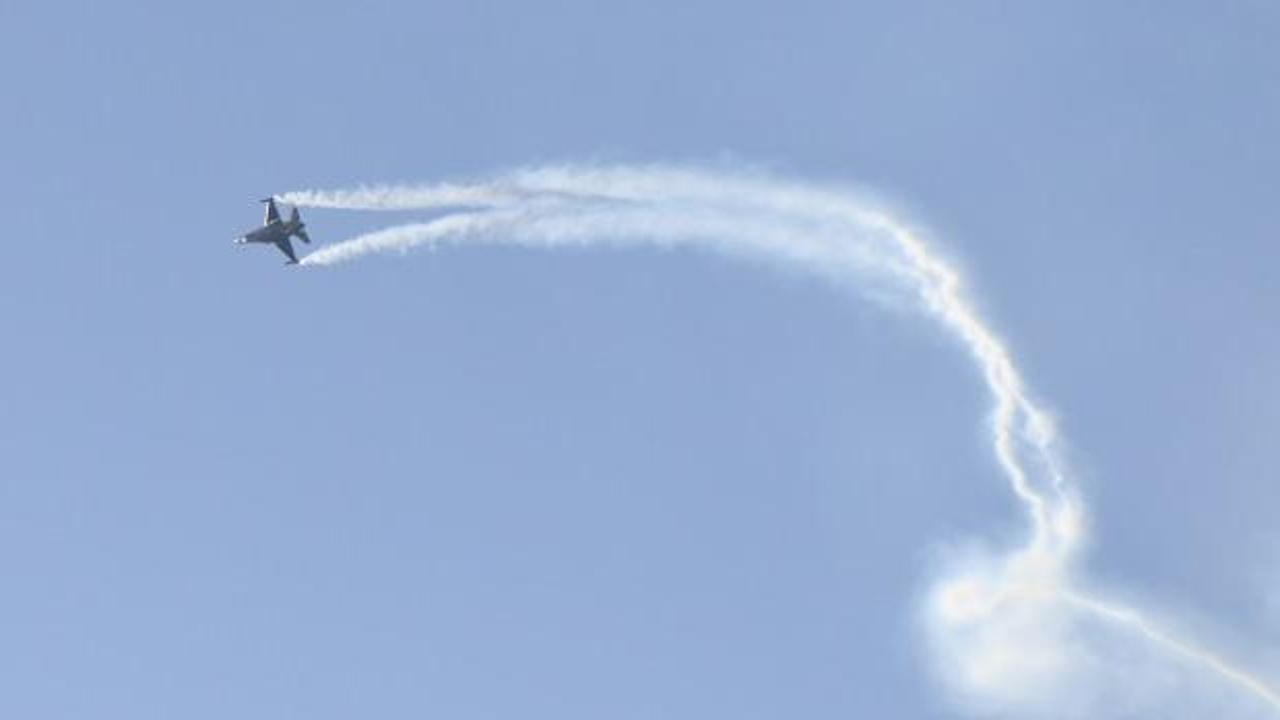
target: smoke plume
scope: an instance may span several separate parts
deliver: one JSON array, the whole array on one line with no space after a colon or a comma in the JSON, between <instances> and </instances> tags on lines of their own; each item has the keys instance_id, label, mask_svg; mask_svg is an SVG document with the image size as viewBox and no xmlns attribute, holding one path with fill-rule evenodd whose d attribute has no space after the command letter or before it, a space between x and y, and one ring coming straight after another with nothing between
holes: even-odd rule
<instances>
[{"instance_id":1,"label":"smoke plume","mask_svg":"<svg viewBox=\"0 0 1280 720\"><path fill-rule=\"evenodd\" d=\"M1265 678L1181 635L1175 623L1116 600L1090 586L1079 564L1086 533L1086 509L1066 466L1053 418L1032 394L1008 346L975 309L959 271L932 247L926 232L858 192L844 188L782 180L762 174L664 166L556 167L519 170L485 182L286 193L279 200L297 205L370 210L459 210L420 223L394 226L322 248L303 259L302 265L334 265L368 254L452 243L503 243L539 247L614 244L684 246L793 266L837 282L909 302L951 336L971 359L991 398L990 445L1001 476L1026 513L1026 538L1015 547L994 550L971 547L949 551L919 605L924 640L938 675L954 700L977 714L1022 717L1094 717L1157 713L1165 717L1198 715L1197 707L1227 708L1239 717L1280 715L1280 694Z\"/></svg>"}]
</instances>

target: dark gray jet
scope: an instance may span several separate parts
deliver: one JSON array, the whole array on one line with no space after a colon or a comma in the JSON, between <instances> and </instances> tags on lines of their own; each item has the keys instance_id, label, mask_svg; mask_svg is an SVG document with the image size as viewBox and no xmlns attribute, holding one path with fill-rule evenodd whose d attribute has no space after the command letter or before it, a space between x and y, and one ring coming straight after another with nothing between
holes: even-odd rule
<instances>
[{"instance_id":1,"label":"dark gray jet","mask_svg":"<svg viewBox=\"0 0 1280 720\"><path fill-rule=\"evenodd\" d=\"M298 209L293 207L289 221L282 221L278 212L273 198L267 198L260 201L266 204L266 212L263 226L236 239L235 244L260 243L270 243L278 247L288 258L287 264L297 264L298 260L293 249L290 238L294 236L309 244L310 240L305 230L305 224L301 221Z\"/></svg>"}]
</instances>

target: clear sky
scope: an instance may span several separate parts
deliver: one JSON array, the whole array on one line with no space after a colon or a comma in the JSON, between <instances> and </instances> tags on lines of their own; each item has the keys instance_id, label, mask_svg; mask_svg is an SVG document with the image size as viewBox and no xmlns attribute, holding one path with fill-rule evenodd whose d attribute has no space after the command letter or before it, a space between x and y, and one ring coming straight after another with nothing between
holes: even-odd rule
<instances>
[{"instance_id":1,"label":"clear sky","mask_svg":"<svg viewBox=\"0 0 1280 720\"><path fill-rule=\"evenodd\" d=\"M1090 577L1122 597L1152 605L1230 657L1280 681L1280 536L1276 428L1280 426L1279 207L1280 4L1258 1L1214 3L487 2L449 3L11 3L0 5L0 191L9 226L0 277L0 716L31 718L963 718L931 674L912 621L938 547L971 539L1004 544L1025 529L985 445L986 394L964 353L930 326L871 306L805 277L683 252L456 248L309 271L284 270L274 249L232 246L230 239L260 222L259 196L299 188L466 178L540 162L747 162L792 177L865 183L910 208L963 264L986 314L1010 342L1035 390L1056 412L1091 508ZM386 216L308 211L310 235L322 245L389 222Z\"/></svg>"}]
</instances>

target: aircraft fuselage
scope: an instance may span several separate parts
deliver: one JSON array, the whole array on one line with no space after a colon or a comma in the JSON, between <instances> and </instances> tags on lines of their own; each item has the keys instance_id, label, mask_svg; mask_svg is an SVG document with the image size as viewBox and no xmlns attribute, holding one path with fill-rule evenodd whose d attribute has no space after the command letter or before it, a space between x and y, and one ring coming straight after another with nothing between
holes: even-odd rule
<instances>
[{"instance_id":1,"label":"aircraft fuselage","mask_svg":"<svg viewBox=\"0 0 1280 720\"><path fill-rule=\"evenodd\" d=\"M283 240L287 239L298 231L300 223L281 220L253 230L237 239L238 243L265 243L276 244Z\"/></svg>"}]
</instances>

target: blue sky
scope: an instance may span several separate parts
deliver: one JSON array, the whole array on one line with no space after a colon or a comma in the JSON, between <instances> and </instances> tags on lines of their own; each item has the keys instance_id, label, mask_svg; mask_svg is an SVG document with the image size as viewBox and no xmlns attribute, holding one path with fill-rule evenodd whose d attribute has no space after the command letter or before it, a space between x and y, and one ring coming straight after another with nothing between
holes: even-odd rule
<instances>
[{"instance_id":1,"label":"blue sky","mask_svg":"<svg viewBox=\"0 0 1280 720\"><path fill-rule=\"evenodd\" d=\"M687 252L469 248L369 260L323 272L285 272L271 249L232 247L230 239L259 221L258 196L298 188L473 177L515 166L562 161L753 163L792 177L865 183L913 210L966 269L982 306L1059 419L1092 511L1091 578L1175 615L1216 647L1280 679L1280 538L1274 440L1279 414L1276 259L1280 10L1270 3L800 4L682 3L373 3L342 8L226 2L197 8L158 4L19 4L0 7L0 152L10 255L0 266L0 320L8 339L0 360L0 633L0 714L44 718L451 716L455 718L963 717L934 680L913 634L912 609L940 543L1016 538L1022 523L984 445L985 394L964 354L938 332L804 278ZM370 215L315 211L306 214L316 242L330 243L387 221Z\"/></svg>"}]
</instances>

